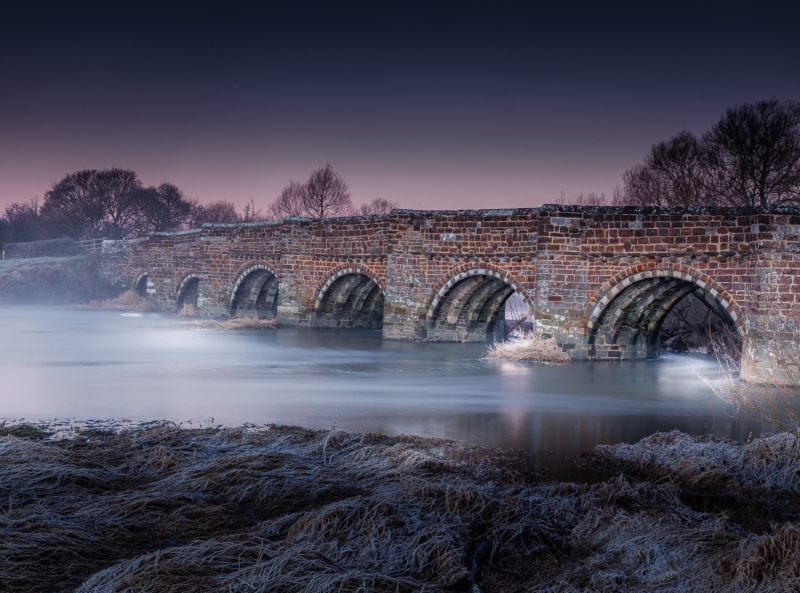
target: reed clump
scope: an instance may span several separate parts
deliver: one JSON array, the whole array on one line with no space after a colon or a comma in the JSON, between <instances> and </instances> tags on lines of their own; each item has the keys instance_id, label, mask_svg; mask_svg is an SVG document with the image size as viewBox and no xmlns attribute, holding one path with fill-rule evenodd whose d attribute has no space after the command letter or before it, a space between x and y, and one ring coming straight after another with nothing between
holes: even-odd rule
<instances>
[{"instance_id":1,"label":"reed clump","mask_svg":"<svg viewBox=\"0 0 800 593\"><path fill-rule=\"evenodd\" d=\"M277 319L260 319L256 317L234 317L227 320L222 321L206 319L207 320L195 320L180 323L180 327L192 329L238 330L254 330L275 329L279 326Z\"/></svg>"},{"instance_id":2,"label":"reed clump","mask_svg":"<svg viewBox=\"0 0 800 593\"><path fill-rule=\"evenodd\" d=\"M196 308L193 304L189 303L185 303L178 312L178 316L183 317L196 317Z\"/></svg>"},{"instance_id":3,"label":"reed clump","mask_svg":"<svg viewBox=\"0 0 800 593\"><path fill-rule=\"evenodd\" d=\"M497 343L489 347L485 355L486 357L522 362L566 364L571 362L570 356L562 350L553 336L546 336L539 332L527 332L512 340Z\"/></svg>"},{"instance_id":4,"label":"reed clump","mask_svg":"<svg viewBox=\"0 0 800 593\"><path fill-rule=\"evenodd\" d=\"M0 579L4 591L106 593L127 591L175 593L277 591L331 592L464 591L508 592L525 591L787 591L800 585L800 530L789 520L755 531L733 521L726 512L703 512L686 503L679 486L663 479L659 484L618 477L592 485L550 484L529 480L463 455L466 447L448 441L272 426L190 430L164 424L119 432L105 430L60 441L12 436L0 437ZM614 459L613 449L607 449L604 459Z\"/></svg>"},{"instance_id":5,"label":"reed clump","mask_svg":"<svg viewBox=\"0 0 800 593\"><path fill-rule=\"evenodd\" d=\"M67 308L74 310L99 310L112 311L135 312L154 312L159 311L157 304L150 299L142 296L131 289L122 293L118 297L102 300L90 300L88 304L83 304L71 305Z\"/></svg>"}]
</instances>

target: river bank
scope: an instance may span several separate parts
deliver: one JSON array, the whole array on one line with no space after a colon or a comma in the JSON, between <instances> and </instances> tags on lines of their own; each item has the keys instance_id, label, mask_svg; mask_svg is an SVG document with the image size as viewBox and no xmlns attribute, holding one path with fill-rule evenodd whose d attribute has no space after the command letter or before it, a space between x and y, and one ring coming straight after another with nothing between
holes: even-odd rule
<instances>
[{"instance_id":1,"label":"river bank","mask_svg":"<svg viewBox=\"0 0 800 593\"><path fill-rule=\"evenodd\" d=\"M98 268L100 260L98 255L74 255L70 256L47 256L0 260L0 304L45 305L65 305L77 303L86 303L93 299L107 299L117 295L120 291L100 275Z\"/></svg>"},{"instance_id":2,"label":"river bank","mask_svg":"<svg viewBox=\"0 0 800 593\"><path fill-rule=\"evenodd\" d=\"M186 428L170 424L126 423L6 423L0 429L0 550L0 580L8 592L99 591L421 591L785 591L800 584L800 540L797 474L800 470L796 439L786 435L756 440L747 445L677 433L657 435L638 444L599 447L584 458L597 469L628 474L589 485L557 483L519 475L486 456L486 450L447 440L272 426Z\"/></svg>"}]
</instances>

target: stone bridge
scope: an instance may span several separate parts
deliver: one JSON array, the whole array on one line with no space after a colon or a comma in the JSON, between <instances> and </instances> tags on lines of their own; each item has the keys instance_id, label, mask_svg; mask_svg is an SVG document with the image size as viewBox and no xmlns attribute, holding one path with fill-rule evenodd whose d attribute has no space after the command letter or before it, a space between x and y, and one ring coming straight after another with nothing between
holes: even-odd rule
<instances>
[{"instance_id":1,"label":"stone bridge","mask_svg":"<svg viewBox=\"0 0 800 593\"><path fill-rule=\"evenodd\" d=\"M768 364L771 339L797 344L796 328L791 322L798 312L800 252L800 210L768 210L585 207L548 205L534 209L441 211L396 210L383 216L324 219L290 219L263 223L228 225L212 224L187 232L153 235L139 240L104 242L103 272L114 282L155 298L166 309L176 311L185 304L194 304L199 315L218 317L249 315L278 318L282 325L314 327L381 328L384 338L441 341L482 341L493 338L504 316L504 303L514 291L525 301L536 324L553 333L574 359L642 359L658 357L660 325L675 304L691 293L716 310L740 333L754 362ZM778 318L781 334L766 330Z\"/></svg>"}]
</instances>

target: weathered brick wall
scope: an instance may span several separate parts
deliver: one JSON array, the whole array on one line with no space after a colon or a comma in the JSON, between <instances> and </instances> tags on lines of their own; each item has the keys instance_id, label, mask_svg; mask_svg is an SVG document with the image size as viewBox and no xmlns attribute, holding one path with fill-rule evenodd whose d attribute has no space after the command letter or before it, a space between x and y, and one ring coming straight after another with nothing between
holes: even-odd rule
<instances>
[{"instance_id":1,"label":"weathered brick wall","mask_svg":"<svg viewBox=\"0 0 800 593\"><path fill-rule=\"evenodd\" d=\"M658 327L676 301L692 291L716 303L748 339L757 339L757 330L772 311L788 316L798 313L800 250L800 212L777 210L761 212L728 209L600 208L549 205L539 209L444 211L395 210L391 215L318 220L298 219L243 225L206 225L201 229L177 234L157 234L142 240L104 243L106 276L130 287L146 274L146 289L167 309L175 307L187 278L199 278L197 304L201 315L228 316L234 295L243 286L253 293L239 299L238 311L266 300L257 293L268 275L276 278L275 312L283 323L296 325L366 327L379 316L387 338L442 340L484 340L502 318L502 303L513 290L522 295L537 323L553 332L574 358L641 358L656 352ZM261 270L259 283L245 282L245 271Z\"/></svg>"},{"instance_id":2,"label":"weathered brick wall","mask_svg":"<svg viewBox=\"0 0 800 593\"><path fill-rule=\"evenodd\" d=\"M718 302L736 325L757 358L765 356L764 333L757 330L777 315L791 317L800 314L797 297L800 287L797 270L800 265L800 215L792 211L746 212L729 209L678 210L662 209L545 207L539 214L539 232L536 305L537 320L552 328L574 357L627 358L646 358L648 351L645 341L633 344L626 357L626 345L617 335L617 344L604 343L603 329L604 313L623 301L623 295L646 282L652 282L654 289L642 292L640 299L656 294L656 290L679 296L686 286L697 289ZM673 303L666 297L649 305L651 309L664 308L656 320L661 319ZM660 288L668 281L674 283L672 294ZM658 343L654 343L649 353L657 352Z\"/></svg>"},{"instance_id":3,"label":"weathered brick wall","mask_svg":"<svg viewBox=\"0 0 800 593\"><path fill-rule=\"evenodd\" d=\"M520 209L515 210L451 211L396 211L398 230L389 258L386 293L387 301L384 311L384 336L391 338L418 339L436 339L429 335L432 301L445 295L440 293L448 282L462 274L473 272L491 273L507 279L517 287L517 292L532 306L536 272L537 209Z\"/></svg>"}]
</instances>

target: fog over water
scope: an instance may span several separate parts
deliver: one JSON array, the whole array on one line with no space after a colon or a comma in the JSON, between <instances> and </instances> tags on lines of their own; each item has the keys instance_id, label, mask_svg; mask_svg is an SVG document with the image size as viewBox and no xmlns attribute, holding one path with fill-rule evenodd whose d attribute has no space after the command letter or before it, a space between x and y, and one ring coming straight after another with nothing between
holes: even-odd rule
<instances>
[{"instance_id":1,"label":"fog over water","mask_svg":"<svg viewBox=\"0 0 800 593\"><path fill-rule=\"evenodd\" d=\"M218 424L265 423L296 424L316 428L336 428L444 437L513 450L516 457L542 466L549 475L561 479L578 479L585 475L573 461L581 452L602 443L634 442L654 432L678 429L694 434L711 433L745 439L754 426L736 419L694 372L717 377L715 360L701 355L664 355L660 361L623 363L602 362L544 366L484 359L485 344L422 343L383 341L378 330L280 330L251 332L185 329L178 318L156 314L135 315L104 312L4 307L0 309L0 417L31 420L59 418L202 421L213 417Z\"/></svg>"}]
</instances>

